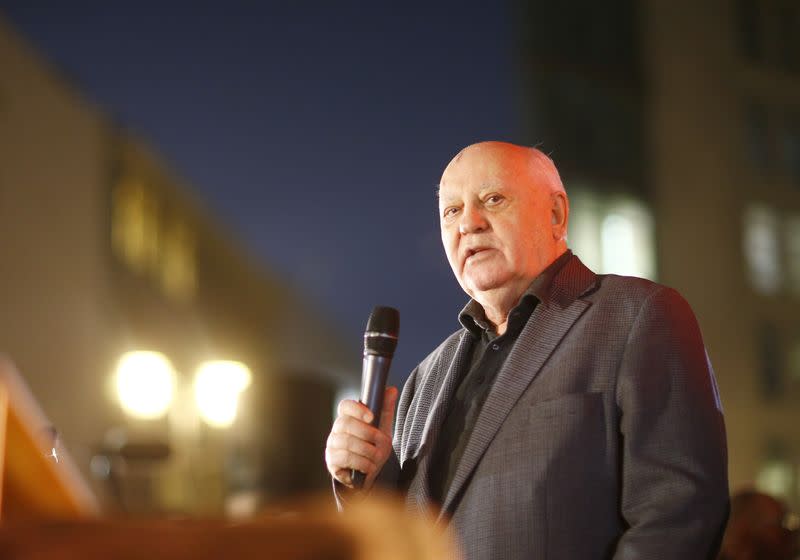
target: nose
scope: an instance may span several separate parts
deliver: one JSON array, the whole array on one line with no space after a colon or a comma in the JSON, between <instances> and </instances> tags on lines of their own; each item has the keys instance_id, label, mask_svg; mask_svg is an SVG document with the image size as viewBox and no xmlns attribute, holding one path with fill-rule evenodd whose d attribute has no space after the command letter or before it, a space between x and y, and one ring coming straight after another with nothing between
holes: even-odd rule
<instances>
[{"instance_id":1,"label":"nose","mask_svg":"<svg viewBox=\"0 0 800 560\"><path fill-rule=\"evenodd\" d=\"M459 220L459 234L477 233L487 229L488 223L480 209L472 205L468 205L464 207Z\"/></svg>"}]
</instances>

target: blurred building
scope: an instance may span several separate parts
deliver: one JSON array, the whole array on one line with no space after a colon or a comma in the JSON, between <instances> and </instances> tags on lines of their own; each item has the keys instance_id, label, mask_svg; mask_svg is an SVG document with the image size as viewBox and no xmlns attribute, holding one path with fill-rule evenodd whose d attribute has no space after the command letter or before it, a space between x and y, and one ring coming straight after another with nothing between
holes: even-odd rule
<instances>
[{"instance_id":1,"label":"blurred building","mask_svg":"<svg viewBox=\"0 0 800 560\"><path fill-rule=\"evenodd\" d=\"M190 194L190 190L142 141L120 129L55 69L43 60L0 17L0 310L0 350L15 362L81 468L105 496L132 511L162 510L218 513L227 501L243 511L255 502L327 487L321 454L337 389L357 383L357 353L337 339L336 328L286 283L256 263ZM156 351L162 375L139 396L146 406L159 405L136 418L123 412L114 375L123 354L138 350ZM204 393L212 408L222 406L221 428L203 421L193 393L197 367L212 360L234 360L249 369L232 389L234 374L225 373ZM135 391L151 373L139 364L131 376ZM216 402L227 394L228 404Z\"/></svg>"},{"instance_id":2,"label":"blurred building","mask_svg":"<svg viewBox=\"0 0 800 560\"><path fill-rule=\"evenodd\" d=\"M521 24L521 62L524 79L527 140L552 154L572 195L573 211L570 239L578 254L597 270L647 276L679 289L696 311L721 389L729 437L731 488L752 483L797 505L800 501L800 261L800 4L794 0L713 0L702 3L619 0L603 3L581 0L564 4L536 0L517 3Z\"/></svg>"}]
</instances>

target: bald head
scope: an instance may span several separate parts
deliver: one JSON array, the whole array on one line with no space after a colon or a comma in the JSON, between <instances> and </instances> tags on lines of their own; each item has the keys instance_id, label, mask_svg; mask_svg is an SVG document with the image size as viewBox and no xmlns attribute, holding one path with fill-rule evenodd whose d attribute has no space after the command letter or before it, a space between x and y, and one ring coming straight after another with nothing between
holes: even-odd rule
<instances>
[{"instance_id":1,"label":"bald head","mask_svg":"<svg viewBox=\"0 0 800 560\"><path fill-rule=\"evenodd\" d=\"M560 176L551 158L536 148L521 146L505 142L493 141L485 141L470 145L463 149L453 158L444 171L440 185L447 180L448 172L466 166L488 167L493 166L508 173L512 172L516 174L517 178L548 193L565 192Z\"/></svg>"}]
</instances>

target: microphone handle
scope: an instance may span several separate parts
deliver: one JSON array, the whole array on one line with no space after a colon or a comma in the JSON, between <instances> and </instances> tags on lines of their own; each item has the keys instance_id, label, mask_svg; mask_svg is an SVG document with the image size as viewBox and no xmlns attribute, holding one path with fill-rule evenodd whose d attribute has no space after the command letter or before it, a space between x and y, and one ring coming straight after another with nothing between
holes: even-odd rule
<instances>
[{"instance_id":1,"label":"microphone handle","mask_svg":"<svg viewBox=\"0 0 800 560\"><path fill-rule=\"evenodd\" d=\"M371 423L374 427L379 427L385 389L392 357L366 354L363 359L362 374L361 402L367 406L373 414L373 419ZM365 473L352 469L351 477L354 488L358 489L362 488L366 477Z\"/></svg>"}]
</instances>

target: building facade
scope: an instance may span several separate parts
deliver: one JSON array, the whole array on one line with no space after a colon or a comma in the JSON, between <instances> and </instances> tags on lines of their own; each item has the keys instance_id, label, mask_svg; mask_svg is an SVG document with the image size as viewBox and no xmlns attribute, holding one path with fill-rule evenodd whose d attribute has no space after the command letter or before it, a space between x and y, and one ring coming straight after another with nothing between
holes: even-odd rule
<instances>
[{"instance_id":1,"label":"building facade","mask_svg":"<svg viewBox=\"0 0 800 560\"><path fill-rule=\"evenodd\" d=\"M731 490L754 485L798 505L800 496L800 285L800 4L789 0L711 0L705 3L619 0L610 3L572 2L567 5L535 1L520 3L520 62L524 78L527 141L542 144L564 171L565 185L574 195L570 239L575 250L598 270L647 276L678 289L692 305L698 317L721 390L728 431Z\"/></svg>"},{"instance_id":2,"label":"building facade","mask_svg":"<svg viewBox=\"0 0 800 560\"><path fill-rule=\"evenodd\" d=\"M340 387L357 384L357 353L336 337L336 329L285 282L259 264L215 220L209 211L192 198L191 191L141 140L123 130L83 98L77 89L37 54L0 17L0 217L0 306L0 350L14 361L84 473L110 506L132 511L158 510L218 513L227 505L243 512L253 504L326 487L328 481L318 455L329 429L334 396ZM117 370L121 357L132 350L158 352L170 369L169 406L153 419L137 418L125 413L120 403ZM221 359L247 365L249 385L235 402L236 421L222 429L206 423L194 404L199 366ZM301 411L298 402L301 395L307 400ZM133 377L140 383L146 372Z\"/></svg>"}]
</instances>

